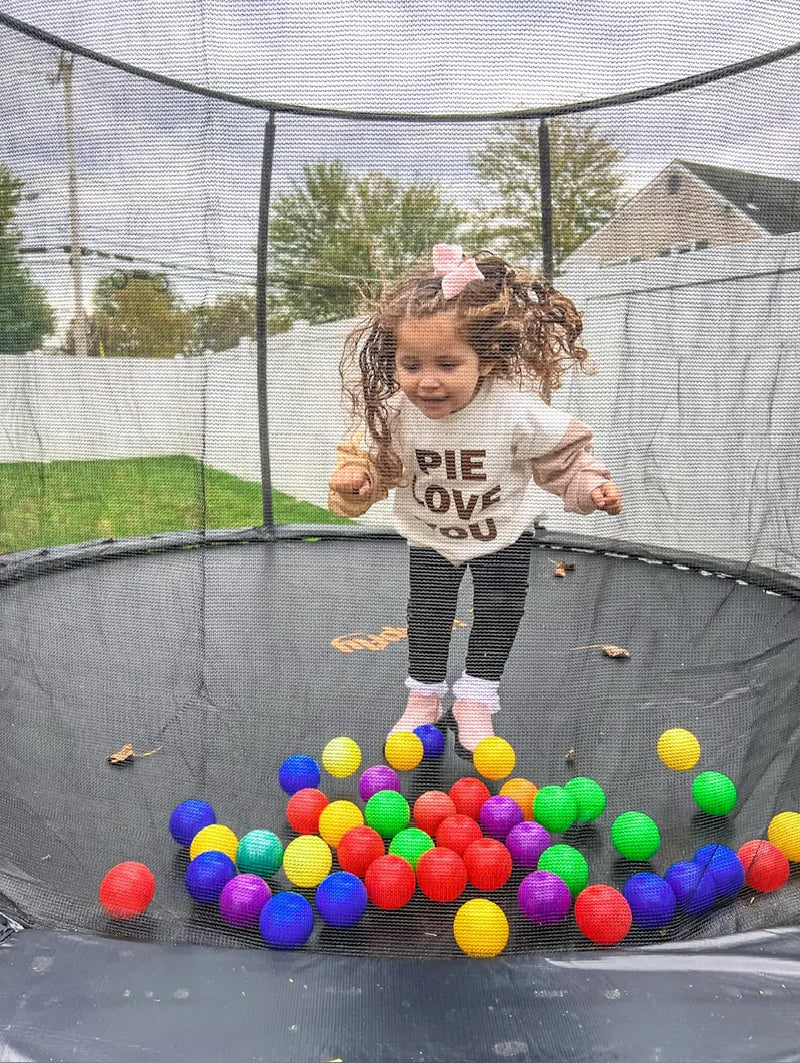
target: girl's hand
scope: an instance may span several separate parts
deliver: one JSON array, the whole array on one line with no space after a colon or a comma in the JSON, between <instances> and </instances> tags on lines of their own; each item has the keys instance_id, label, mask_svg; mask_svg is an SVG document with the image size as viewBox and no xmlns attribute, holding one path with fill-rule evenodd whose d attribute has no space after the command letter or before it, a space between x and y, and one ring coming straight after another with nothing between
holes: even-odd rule
<instances>
[{"instance_id":1,"label":"girl's hand","mask_svg":"<svg viewBox=\"0 0 800 1063\"><path fill-rule=\"evenodd\" d=\"M341 494L355 494L365 498L372 492L372 481L364 468L353 465L336 470L331 477L329 484L330 489Z\"/></svg>"},{"instance_id":2,"label":"girl's hand","mask_svg":"<svg viewBox=\"0 0 800 1063\"><path fill-rule=\"evenodd\" d=\"M600 486L591 491L591 496L592 500L597 507L610 515L615 515L619 514L622 508L622 493L619 487L611 481L607 481Z\"/></svg>"}]
</instances>

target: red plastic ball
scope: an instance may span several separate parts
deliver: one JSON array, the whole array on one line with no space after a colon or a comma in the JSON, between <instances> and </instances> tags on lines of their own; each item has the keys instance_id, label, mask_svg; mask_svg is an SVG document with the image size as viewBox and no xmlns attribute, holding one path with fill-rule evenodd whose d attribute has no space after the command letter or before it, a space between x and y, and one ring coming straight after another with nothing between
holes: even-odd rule
<instances>
[{"instance_id":1,"label":"red plastic ball","mask_svg":"<svg viewBox=\"0 0 800 1063\"><path fill-rule=\"evenodd\" d=\"M472 777L463 777L454 782L449 791L449 795L456 807L457 812L468 816L473 819L477 820L482 804L492 795L483 780Z\"/></svg>"},{"instance_id":2,"label":"red plastic ball","mask_svg":"<svg viewBox=\"0 0 800 1063\"><path fill-rule=\"evenodd\" d=\"M755 890L761 892L772 892L781 888L787 882L790 871L789 862L785 854L773 844L766 840L758 839L743 843L737 854L745 869L745 884Z\"/></svg>"},{"instance_id":3,"label":"red plastic ball","mask_svg":"<svg viewBox=\"0 0 800 1063\"><path fill-rule=\"evenodd\" d=\"M369 900L377 907L386 910L400 909L409 902L415 891L416 883L414 871L409 862L398 856L391 854L386 854L373 861L367 869L364 880Z\"/></svg>"},{"instance_id":4,"label":"red plastic ball","mask_svg":"<svg viewBox=\"0 0 800 1063\"><path fill-rule=\"evenodd\" d=\"M417 827L432 836L435 834L441 822L449 816L456 814L457 810L452 798L442 791L432 790L424 792L415 802L413 808L413 817Z\"/></svg>"},{"instance_id":5,"label":"red plastic ball","mask_svg":"<svg viewBox=\"0 0 800 1063\"><path fill-rule=\"evenodd\" d=\"M286 818L291 828L298 834L314 834L318 832L320 814L329 802L327 796L319 790L314 788L305 788L298 791L289 798L286 809Z\"/></svg>"},{"instance_id":6,"label":"red plastic ball","mask_svg":"<svg viewBox=\"0 0 800 1063\"><path fill-rule=\"evenodd\" d=\"M605 945L618 944L628 933L632 924L632 912L626 899L618 890L606 885L591 885L580 891L575 901L574 908L575 921L583 935L596 944Z\"/></svg>"},{"instance_id":7,"label":"red plastic ball","mask_svg":"<svg viewBox=\"0 0 800 1063\"><path fill-rule=\"evenodd\" d=\"M420 889L429 899L439 902L453 901L462 894L467 885L468 875L465 863L457 853L447 848L433 848L422 854L417 863L416 873Z\"/></svg>"},{"instance_id":8,"label":"red plastic ball","mask_svg":"<svg viewBox=\"0 0 800 1063\"><path fill-rule=\"evenodd\" d=\"M485 891L491 891L501 888L508 880L512 871L512 858L507 848L500 841L490 838L481 838L467 846L463 854L463 860L466 866L469 881L475 888Z\"/></svg>"},{"instance_id":9,"label":"red plastic ball","mask_svg":"<svg viewBox=\"0 0 800 1063\"><path fill-rule=\"evenodd\" d=\"M362 825L350 829L342 837L337 848L337 856L341 869L363 879L370 865L377 859L385 855L385 848L384 841L378 832L368 825Z\"/></svg>"},{"instance_id":10,"label":"red plastic ball","mask_svg":"<svg viewBox=\"0 0 800 1063\"><path fill-rule=\"evenodd\" d=\"M482 831L477 821L466 815L458 813L444 819L439 826L435 838L437 846L449 849L462 856L468 845L482 837Z\"/></svg>"},{"instance_id":11,"label":"red plastic ball","mask_svg":"<svg viewBox=\"0 0 800 1063\"><path fill-rule=\"evenodd\" d=\"M119 864L108 871L100 884L99 897L101 905L112 918L124 920L133 918L144 912L153 899L155 891L155 879L150 869L140 862L128 861Z\"/></svg>"}]
</instances>

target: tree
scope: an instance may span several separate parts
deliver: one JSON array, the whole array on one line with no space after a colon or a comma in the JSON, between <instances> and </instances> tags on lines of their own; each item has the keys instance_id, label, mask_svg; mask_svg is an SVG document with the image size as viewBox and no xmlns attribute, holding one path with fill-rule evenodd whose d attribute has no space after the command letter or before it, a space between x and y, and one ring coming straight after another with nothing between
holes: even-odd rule
<instances>
[{"instance_id":1,"label":"tree","mask_svg":"<svg viewBox=\"0 0 800 1063\"><path fill-rule=\"evenodd\" d=\"M303 165L302 180L295 180L290 191L275 198L270 225L271 267L282 290L282 302L294 317L319 322L339 319L356 314L362 295L374 295L380 286L381 275L396 277L417 259L428 256L433 243L451 241L467 215L445 200L434 183L405 186L390 176L374 170L358 178L337 161Z\"/></svg>"},{"instance_id":2,"label":"tree","mask_svg":"<svg viewBox=\"0 0 800 1063\"><path fill-rule=\"evenodd\" d=\"M165 276L136 270L128 274L116 273L103 276L96 283L93 294L94 312L89 333L101 346L96 353L112 356L167 358L190 351L193 327L191 314L182 306Z\"/></svg>"},{"instance_id":3,"label":"tree","mask_svg":"<svg viewBox=\"0 0 800 1063\"><path fill-rule=\"evenodd\" d=\"M55 329L55 313L48 303L43 289L33 282L28 271L20 266L18 249L22 234L15 223L16 210L22 197L23 182L4 165L0 163L0 353L22 353L39 348L43 338Z\"/></svg>"},{"instance_id":4,"label":"tree","mask_svg":"<svg viewBox=\"0 0 800 1063\"><path fill-rule=\"evenodd\" d=\"M255 296L250 293L220 293L215 298L213 303L205 303L192 307L190 311L192 317L194 330L193 344L196 351L225 351L237 347L242 337L255 337Z\"/></svg>"},{"instance_id":5,"label":"tree","mask_svg":"<svg viewBox=\"0 0 800 1063\"><path fill-rule=\"evenodd\" d=\"M538 259L542 246L538 131L537 122L524 120L495 126L492 135L470 160L477 173L491 190L491 202L480 209L473 222L474 245L489 246L516 260ZM556 118L549 120L551 187L553 214L553 255L555 263L559 263L611 217L621 202L623 178L616 168L625 156L614 144L597 132L595 123L573 118L568 120Z\"/></svg>"}]
</instances>

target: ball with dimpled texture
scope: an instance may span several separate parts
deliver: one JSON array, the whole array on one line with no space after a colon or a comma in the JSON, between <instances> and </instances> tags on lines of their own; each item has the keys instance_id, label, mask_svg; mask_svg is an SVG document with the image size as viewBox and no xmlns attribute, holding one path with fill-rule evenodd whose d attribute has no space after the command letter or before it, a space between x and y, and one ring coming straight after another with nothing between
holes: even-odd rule
<instances>
[{"instance_id":1,"label":"ball with dimpled texture","mask_svg":"<svg viewBox=\"0 0 800 1063\"><path fill-rule=\"evenodd\" d=\"M507 741L497 736L483 738L477 745L473 753L473 763L476 770L484 777L493 780L504 778L510 775L514 768L516 761L515 751Z\"/></svg>"},{"instance_id":2,"label":"ball with dimpled texture","mask_svg":"<svg viewBox=\"0 0 800 1063\"><path fill-rule=\"evenodd\" d=\"M661 842L660 832L657 825L652 818L638 811L626 811L617 816L611 825L611 839L615 849L623 858L633 861L647 861L657 852Z\"/></svg>"},{"instance_id":3,"label":"ball with dimpled texture","mask_svg":"<svg viewBox=\"0 0 800 1063\"><path fill-rule=\"evenodd\" d=\"M284 792L290 796L302 789L316 788L319 784L321 775L319 766L313 758L305 754L294 754L284 760L279 770L279 784Z\"/></svg>"},{"instance_id":4,"label":"ball with dimpled texture","mask_svg":"<svg viewBox=\"0 0 800 1063\"><path fill-rule=\"evenodd\" d=\"M455 805L458 813L466 815L477 821L481 806L492 795L485 783L481 780L473 777L466 776L455 781L450 788L449 794Z\"/></svg>"},{"instance_id":5,"label":"ball with dimpled texture","mask_svg":"<svg viewBox=\"0 0 800 1063\"><path fill-rule=\"evenodd\" d=\"M544 850L539 859L536 870L546 870L559 876L567 885L573 898L577 896L587 885L589 876L588 865L583 854L573 847L565 844L555 844Z\"/></svg>"},{"instance_id":6,"label":"ball with dimpled texture","mask_svg":"<svg viewBox=\"0 0 800 1063\"><path fill-rule=\"evenodd\" d=\"M756 839L744 843L737 852L745 871L745 881L747 886L759 892L773 892L785 885L790 873L789 863L785 854L768 840Z\"/></svg>"},{"instance_id":7,"label":"ball with dimpled texture","mask_svg":"<svg viewBox=\"0 0 800 1063\"><path fill-rule=\"evenodd\" d=\"M154 876L147 866L137 861L126 861L113 866L102 879L99 890L99 900L105 911L113 918L119 920L128 920L142 914L153 900L156 885Z\"/></svg>"},{"instance_id":8,"label":"ball with dimpled texture","mask_svg":"<svg viewBox=\"0 0 800 1063\"><path fill-rule=\"evenodd\" d=\"M233 862L236 858L239 841L235 834L229 827L219 824L211 824L198 832L193 839L190 846L190 861L194 859L203 852L210 851L224 852Z\"/></svg>"},{"instance_id":9,"label":"ball with dimpled texture","mask_svg":"<svg viewBox=\"0 0 800 1063\"><path fill-rule=\"evenodd\" d=\"M523 812L519 805L512 798L499 794L488 798L479 811L479 823L485 834L503 842L512 828L523 821Z\"/></svg>"},{"instance_id":10,"label":"ball with dimpled texture","mask_svg":"<svg viewBox=\"0 0 800 1063\"><path fill-rule=\"evenodd\" d=\"M322 839L313 835L304 835L290 841L285 850L283 860L283 870L290 882L301 888L315 887L330 873L332 862L332 854L329 845Z\"/></svg>"},{"instance_id":11,"label":"ball with dimpled texture","mask_svg":"<svg viewBox=\"0 0 800 1063\"><path fill-rule=\"evenodd\" d=\"M455 804L450 796L443 791L431 790L425 792L418 797L413 806L413 817L417 827L431 835L435 834L441 822L450 815L455 815L457 811Z\"/></svg>"},{"instance_id":12,"label":"ball with dimpled texture","mask_svg":"<svg viewBox=\"0 0 800 1063\"><path fill-rule=\"evenodd\" d=\"M423 759L424 749L422 742L419 737L411 732L397 732L386 739L384 750L384 755L387 762L391 767L399 771L409 771L417 767Z\"/></svg>"},{"instance_id":13,"label":"ball with dimpled texture","mask_svg":"<svg viewBox=\"0 0 800 1063\"><path fill-rule=\"evenodd\" d=\"M261 936L270 947L283 950L299 948L307 942L314 928L314 916L313 909L309 901L301 895L293 892L283 892L272 897L265 905L260 914L259 923Z\"/></svg>"},{"instance_id":14,"label":"ball with dimpled texture","mask_svg":"<svg viewBox=\"0 0 800 1063\"><path fill-rule=\"evenodd\" d=\"M410 819L410 809L407 801L403 795L392 790L378 792L367 801L364 811L366 823L379 833L382 838L389 839L399 832L407 827Z\"/></svg>"},{"instance_id":15,"label":"ball with dimpled texture","mask_svg":"<svg viewBox=\"0 0 800 1063\"><path fill-rule=\"evenodd\" d=\"M572 904L572 897L568 886L558 875L546 870L537 870L525 876L518 887L517 899L520 910L525 917L532 922L541 925L548 925L560 922L567 916Z\"/></svg>"},{"instance_id":16,"label":"ball with dimpled texture","mask_svg":"<svg viewBox=\"0 0 800 1063\"><path fill-rule=\"evenodd\" d=\"M323 749L322 760L325 770L331 775L338 778L344 778L353 774L360 767L362 756L360 748L354 740L348 737L341 736L330 740Z\"/></svg>"},{"instance_id":17,"label":"ball with dimpled texture","mask_svg":"<svg viewBox=\"0 0 800 1063\"><path fill-rule=\"evenodd\" d=\"M412 899L416 886L416 880L413 868L407 861L393 854L386 854L373 862L366 871L364 882L370 901L377 907L384 910L395 910L403 907Z\"/></svg>"},{"instance_id":18,"label":"ball with dimpled texture","mask_svg":"<svg viewBox=\"0 0 800 1063\"><path fill-rule=\"evenodd\" d=\"M670 885L659 875L645 871L630 876L623 886L622 892L630 907L634 924L646 928L659 928L667 926L674 917L677 906L677 899Z\"/></svg>"},{"instance_id":19,"label":"ball with dimpled texture","mask_svg":"<svg viewBox=\"0 0 800 1063\"><path fill-rule=\"evenodd\" d=\"M428 760L438 758L444 753L445 745L445 738L443 733L440 728L433 724L422 724L415 728L412 733L419 737L423 746L423 759Z\"/></svg>"},{"instance_id":20,"label":"ball with dimpled texture","mask_svg":"<svg viewBox=\"0 0 800 1063\"><path fill-rule=\"evenodd\" d=\"M694 734L684 728L671 728L664 731L660 736L657 743L657 754L666 767L676 771L685 771L694 767L700 758L701 750L700 743Z\"/></svg>"},{"instance_id":21,"label":"ball with dimpled texture","mask_svg":"<svg viewBox=\"0 0 800 1063\"><path fill-rule=\"evenodd\" d=\"M721 773L713 771L706 771L696 777L692 785L692 796L699 809L709 815L726 815L732 811L735 806L738 797L735 785L729 777Z\"/></svg>"},{"instance_id":22,"label":"ball with dimpled texture","mask_svg":"<svg viewBox=\"0 0 800 1063\"><path fill-rule=\"evenodd\" d=\"M355 803L345 800L336 800L328 804L320 813L318 832L325 842L335 848L348 830L364 824L364 817L362 811Z\"/></svg>"},{"instance_id":23,"label":"ball with dimpled texture","mask_svg":"<svg viewBox=\"0 0 800 1063\"><path fill-rule=\"evenodd\" d=\"M450 849L435 847L424 852L417 861L416 872L419 887L425 896L434 901L443 903L455 900L464 892L468 881L468 873L462 858L457 853Z\"/></svg>"},{"instance_id":24,"label":"ball with dimpled texture","mask_svg":"<svg viewBox=\"0 0 800 1063\"><path fill-rule=\"evenodd\" d=\"M362 879L371 863L381 856L385 855L385 843L379 833L367 825L352 828L342 837L337 848L337 858L342 869L356 875Z\"/></svg>"},{"instance_id":25,"label":"ball with dimpled texture","mask_svg":"<svg viewBox=\"0 0 800 1063\"><path fill-rule=\"evenodd\" d=\"M321 813L329 803L328 797L321 791L315 788L305 788L296 792L290 797L286 807L286 819L292 829L299 834L314 834L318 832Z\"/></svg>"},{"instance_id":26,"label":"ball with dimpled texture","mask_svg":"<svg viewBox=\"0 0 800 1063\"><path fill-rule=\"evenodd\" d=\"M281 840L271 831L258 829L246 833L239 842L236 855L236 864L239 871L243 873L259 875L263 878L274 875L280 868L283 860L284 846Z\"/></svg>"},{"instance_id":27,"label":"ball with dimpled texture","mask_svg":"<svg viewBox=\"0 0 800 1063\"><path fill-rule=\"evenodd\" d=\"M195 799L189 799L179 804L172 812L169 823L169 830L174 840L183 846L189 846L197 833L203 828L216 822L216 815L211 805L204 801Z\"/></svg>"},{"instance_id":28,"label":"ball with dimpled texture","mask_svg":"<svg viewBox=\"0 0 800 1063\"><path fill-rule=\"evenodd\" d=\"M605 811L606 803L606 796L603 790L595 780L584 777L575 777L564 784L564 788L570 795L574 797L577 805L576 822L588 822L598 818Z\"/></svg>"},{"instance_id":29,"label":"ball with dimpled texture","mask_svg":"<svg viewBox=\"0 0 800 1063\"><path fill-rule=\"evenodd\" d=\"M190 861L185 873L185 886L192 898L199 903L217 903L225 885L236 876L236 868L234 862L227 854L218 851L208 850L200 853Z\"/></svg>"},{"instance_id":30,"label":"ball with dimpled texture","mask_svg":"<svg viewBox=\"0 0 800 1063\"><path fill-rule=\"evenodd\" d=\"M269 886L260 876L252 874L240 874L229 880L222 889L219 898L220 917L231 926L239 927L256 926L262 909L272 895Z\"/></svg>"},{"instance_id":31,"label":"ball with dimpled texture","mask_svg":"<svg viewBox=\"0 0 800 1063\"><path fill-rule=\"evenodd\" d=\"M499 889L508 881L513 867L510 853L502 843L492 838L481 838L467 846L462 857L467 869L469 882L477 889L488 892Z\"/></svg>"},{"instance_id":32,"label":"ball with dimpled texture","mask_svg":"<svg viewBox=\"0 0 800 1063\"><path fill-rule=\"evenodd\" d=\"M397 833L393 838L389 846L389 853L399 856L407 861L415 871L419 859L422 854L434 847L434 842L428 834L418 828L407 828Z\"/></svg>"},{"instance_id":33,"label":"ball with dimpled texture","mask_svg":"<svg viewBox=\"0 0 800 1063\"><path fill-rule=\"evenodd\" d=\"M482 831L477 822L472 817L458 813L442 821L436 833L436 840L437 846L449 849L462 856L468 845L482 837Z\"/></svg>"},{"instance_id":34,"label":"ball with dimpled texture","mask_svg":"<svg viewBox=\"0 0 800 1063\"><path fill-rule=\"evenodd\" d=\"M672 889L682 912L694 915L701 914L713 907L717 899L717 891L714 879L710 872L691 861L677 861L668 867L663 877Z\"/></svg>"},{"instance_id":35,"label":"ball with dimpled texture","mask_svg":"<svg viewBox=\"0 0 800 1063\"><path fill-rule=\"evenodd\" d=\"M533 806L534 818L551 833L562 833L574 824L577 815L578 807L575 797L563 787L555 785L548 785L539 789L534 800Z\"/></svg>"},{"instance_id":36,"label":"ball with dimpled texture","mask_svg":"<svg viewBox=\"0 0 800 1063\"><path fill-rule=\"evenodd\" d=\"M781 850L790 862L800 862L800 813L792 811L786 811L776 814L770 821L767 831L767 839L774 845Z\"/></svg>"},{"instance_id":37,"label":"ball with dimpled texture","mask_svg":"<svg viewBox=\"0 0 800 1063\"><path fill-rule=\"evenodd\" d=\"M524 819L528 821L533 819L533 802L538 791L537 787L529 780L522 778L512 778L504 782L499 790L500 795L510 797L518 803L523 812Z\"/></svg>"},{"instance_id":38,"label":"ball with dimpled texture","mask_svg":"<svg viewBox=\"0 0 800 1063\"><path fill-rule=\"evenodd\" d=\"M543 852L552 844L551 835L541 825L532 821L523 821L514 826L509 832L505 840L505 844L511 854L514 865L519 868L532 871L537 868L538 861Z\"/></svg>"},{"instance_id":39,"label":"ball with dimpled texture","mask_svg":"<svg viewBox=\"0 0 800 1063\"><path fill-rule=\"evenodd\" d=\"M719 898L725 898L734 896L743 888L745 881L745 871L740 859L733 850L721 844L711 843L699 848L692 857L692 861L711 874Z\"/></svg>"},{"instance_id":40,"label":"ball with dimpled texture","mask_svg":"<svg viewBox=\"0 0 800 1063\"><path fill-rule=\"evenodd\" d=\"M368 902L368 895L364 884L359 877L344 871L337 871L326 877L318 886L315 895L315 902L318 914L325 924L338 928L345 928L355 925L364 915Z\"/></svg>"},{"instance_id":41,"label":"ball with dimpled texture","mask_svg":"<svg viewBox=\"0 0 800 1063\"><path fill-rule=\"evenodd\" d=\"M458 947L468 956L478 958L494 957L503 951L509 939L509 928L508 921L502 909L495 903L483 898L474 898L464 903L457 912L454 921L453 932Z\"/></svg>"},{"instance_id":42,"label":"ball with dimpled texture","mask_svg":"<svg viewBox=\"0 0 800 1063\"><path fill-rule=\"evenodd\" d=\"M375 765L365 770L359 780L359 795L364 803L376 793L382 790L393 790L400 791L400 780L396 771L387 765Z\"/></svg>"},{"instance_id":43,"label":"ball with dimpled texture","mask_svg":"<svg viewBox=\"0 0 800 1063\"><path fill-rule=\"evenodd\" d=\"M631 908L623 895L611 886L598 884L586 887L576 898L574 908L575 921L582 934L595 944L604 945L613 945L619 943L628 933L632 924Z\"/></svg>"}]
</instances>

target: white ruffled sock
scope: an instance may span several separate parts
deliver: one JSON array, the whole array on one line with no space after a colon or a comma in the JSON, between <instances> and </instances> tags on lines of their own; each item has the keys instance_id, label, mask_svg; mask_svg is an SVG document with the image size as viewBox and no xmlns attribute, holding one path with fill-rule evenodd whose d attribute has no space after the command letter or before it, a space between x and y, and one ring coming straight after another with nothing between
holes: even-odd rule
<instances>
[{"instance_id":1,"label":"white ruffled sock","mask_svg":"<svg viewBox=\"0 0 800 1063\"><path fill-rule=\"evenodd\" d=\"M453 685L453 694L457 700L465 700L485 703L488 707L490 712L494 713L500 710L499 691L499 682L471 676L464 671L461 676Z\"/></svg>"}]
</instances>

